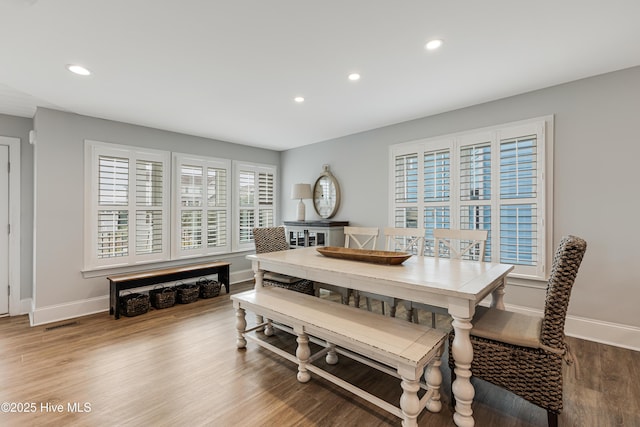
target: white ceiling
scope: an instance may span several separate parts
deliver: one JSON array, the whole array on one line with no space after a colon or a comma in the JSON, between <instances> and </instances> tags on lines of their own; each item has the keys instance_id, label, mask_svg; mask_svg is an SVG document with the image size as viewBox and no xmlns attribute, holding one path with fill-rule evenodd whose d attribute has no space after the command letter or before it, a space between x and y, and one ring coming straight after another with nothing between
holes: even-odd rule
<instances>
[{"instance_id":1,"label":"white ceiling","mask_svg":"<svg viewBox=\"0 0 640 427\"><path fill-rule=\"evenodd\" d=\"M255 146L283 150L525 92L640 64L640 1L636 0L439 0L67 0L0 0L0 113L33 118L37 106ZM64 68L69 63L81 63L94 73L88 77L77 77ZM435 37L445 40L441 50L426 52L424 44ZM363 77L355 83L346 79L350 72L359 72ZM302 105L292 101L298 94L307 98Z\"/></svg>"}]
</instances>

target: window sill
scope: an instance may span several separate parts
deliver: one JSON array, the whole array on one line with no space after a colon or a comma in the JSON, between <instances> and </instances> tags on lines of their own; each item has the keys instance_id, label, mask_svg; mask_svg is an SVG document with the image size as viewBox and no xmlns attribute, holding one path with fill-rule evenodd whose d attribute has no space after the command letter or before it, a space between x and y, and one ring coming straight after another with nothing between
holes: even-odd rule
<instances>
[{"instance_id":1,"label":"window sill","mask_svg":"<svg viewBox=\"0 0 640 427\"><path fill-rule=\"evenodd\" d=\"M546 289L548 280L538 277L519 274L510 274L507 278L507 284L511 286L525 287L529 288L538 289Z\"/></svg>"},{"instance_id":2,"label":"window sill","mask_svg":"<svg viewBox=\"0 0 640 427\"><path fill-rule=\"evenodd\" d=\"M244 254L253 252L253 250L243 250L235 252L212 256L196 256L188 258L184 258L177 260L171 260L136 264L123 266L113 267L94 268L81 270L81 273L84 279L103 277L114 275L129 273L187 265L195 263L199 263L219 261L235 258Z\"/></svg>"}]
</instances>

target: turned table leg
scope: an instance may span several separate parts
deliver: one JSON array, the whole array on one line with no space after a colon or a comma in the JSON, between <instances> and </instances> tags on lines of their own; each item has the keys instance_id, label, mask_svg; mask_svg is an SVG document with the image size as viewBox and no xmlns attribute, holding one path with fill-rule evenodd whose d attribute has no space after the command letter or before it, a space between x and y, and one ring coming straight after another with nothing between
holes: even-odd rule
<instances>
[{"instance_id":1,"label":"turned table leg","mask_svg":"<svg viewBox=\"0 0 640 427\"><path fill-rule=\"evenodd\" d=\"M504 303L505 285L506 278L505 281L492 292L492 296L491 307L503 310L505 309Z\"/></svg>"},{"instance_id":2,"label":"turned table leg","mask_svg":"<svg viewBox=\"0 0 640 427\"><path fill-rule=\"evenodd\" d=\"M236 310L236 326L237 336L236 345L239 350L246 347L247 342L244 336L244 333L246 329L247 324L245 316L245 309L238 307Z\"/></svg>"},{"instance_id":3,"label":"turned table leg","mask_svg":"<svg viewBox=\"0 0 640 427\"><path fill-rule=\"evenodd\" d=\"M460 427L474 427L473 413L471 406L475 393L474 388L470 381L471 375L471 365L473 358L473 350L470 338L470 331L472 327L470 318L461 318L454 315L452 324L455 332L455 336L452 345L451 351L455 362L455 366L454 370L456 378L452 385L452 390L456 401L454 417L455 424Z\"/></svg>"}]
</instances>

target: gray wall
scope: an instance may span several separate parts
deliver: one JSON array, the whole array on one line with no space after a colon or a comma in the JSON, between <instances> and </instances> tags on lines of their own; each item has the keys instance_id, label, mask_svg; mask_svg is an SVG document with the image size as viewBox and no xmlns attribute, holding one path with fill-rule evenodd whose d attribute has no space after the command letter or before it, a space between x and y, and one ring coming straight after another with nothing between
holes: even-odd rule
<instances>
[{"instance_id":1,"label":"gray wall","mask_svg":"<svg viewBox=\"0 0 640 427\"><path fill-rule=\"evenodd\" d=\"M638 161L640 157L640 139L637 126L640 115L640 66L500 100L286 151L282 155L281 195L295 182L313 183L322 170L322 165L327 162L342 187L342 204L334 219L349 220L353 225L388 226L388 147L397 143L553 114L555 123L553 246L557 245L562 235L575 234L587 239L588 247L573 293L569 311L573 316L640 327L637 304L640 299L640 270L634 265L640 258L638 218L640 207L636 193ZM507 290L506 303L540 309L544 300L544 284L532 283L533 287L510 285ZM296 202L284 198L281 211L283 219L295 218ZM307 219L317 218L311 200L307 200Z\"/></svg>"},{"instance_id":2,"label":"gray wall","mask_svg":"<svg viewBox=\"0 0 640 427\"><path fill-rule=\"evenodd\" d=\"M20 278L21 282L20 287L22 299L29 299L32 295L32 280L33 226L33 146L29 144L29 132L33 127L33 120L31 119L0 114L0 135L4 136L20 138L21 168L21 204L20 208L21 220L21 229Z\"/></svg>"},{"instance_id":3,"label":"gray wall","mask_svg":"<svg viewBox=\"0 0 640 427\"><path fill-rule=\"evenodd\" d=\"M108 294L108 283L105 277L83 278L84 166L84 140L86 139L172 151L279 165L280 152L260 149L99 119L47 109L38 108L34 120L34 125L37 132L37 143L35 149L35 241L34 298L36 310L45 307L57 306L104 296ZM231 272L251 268L242 254L228 259L232 263Z\"/></svg>"}]
</instances>

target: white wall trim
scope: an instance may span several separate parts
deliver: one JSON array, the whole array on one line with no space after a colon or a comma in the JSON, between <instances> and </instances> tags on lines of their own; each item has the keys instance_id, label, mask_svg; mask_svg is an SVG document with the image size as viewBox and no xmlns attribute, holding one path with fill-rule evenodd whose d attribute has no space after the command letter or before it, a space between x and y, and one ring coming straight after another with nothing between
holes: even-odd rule
<instances>
[{"instance_id":1,"label":"white wall trim","mask_svg":"<svg viewBox=\"0 0 640 427\"><path fill-rule=\"evenodd\" d=\"M36 326L70 319L102 312L108 312L110 296L108 295L61 304L38 308L29 310L30 326ZM252 270L243 270L236 272L230 273L230 283L233 284L253 279L253 274ZM29 302L31 305L31 300L24 300Z\"/></svg>"},{"instance_id":2,"label":"white wall trim","mask_svg":"<svg viewBox=\"0 0 640 427\"><path fill-rule=\"evenodd\" d=\"M69 303L54 305L35 309L30 315L30 322L31 326L36 326L50 323L79 317L93 314L101 312L108 311L109 303L109 295L99 297L76 301Z\"/></svg>"},{"instance_id":3,"label":"white wall trim","mask_svg":"<svg viewBox=\"0 0 640 427\"><path fill-rule=\"evenodd\" d=\"M20 160L21 156L20 151L20 138L0 136L0 144L9 146L9 159L11 166L9 180L9 220L11 227L11 232L9 236L9 284L10 288L9 309L9 315L13 316L21 313L21 279L20 275L21 263L21 248L20 244L21 240L21 218L20 214L21 208L21 164Z\"/></svg>"},{"instance_id":4,"label":"white wall trim","mask_svg":"<svg viewBox=\"0 0 640 427\"><path fill-rule=\"evenodd\" d=\"M632 350L640 351L640 327L633 326L585 318L580 316L568 315L565 324L565 334L569 336ZM505 309L515 312L531 315L542 316L543 314L542 310L534 309L528 307L505 304Z\"/></svg>"}]
</instances>

